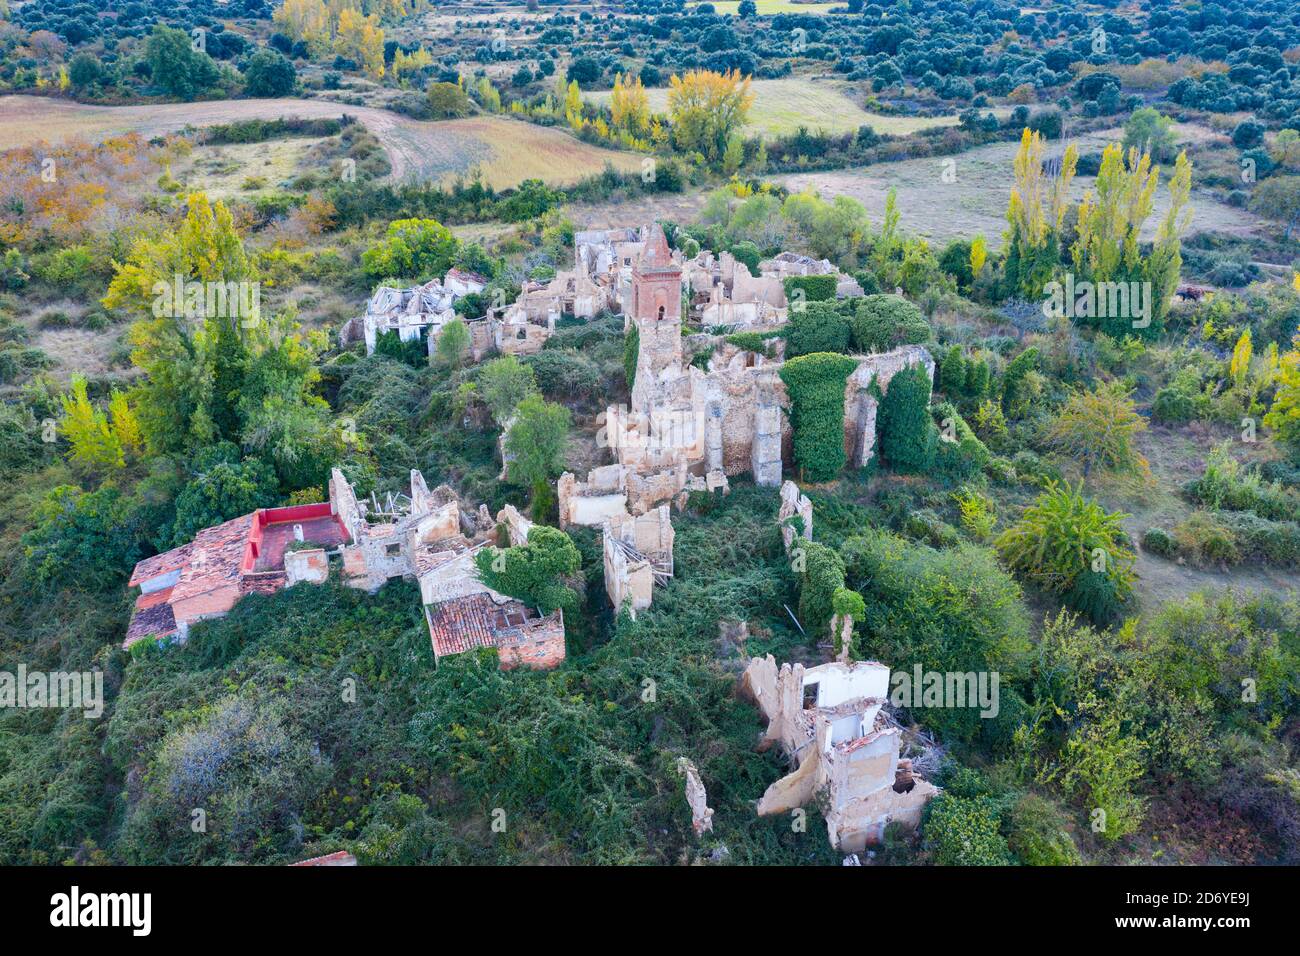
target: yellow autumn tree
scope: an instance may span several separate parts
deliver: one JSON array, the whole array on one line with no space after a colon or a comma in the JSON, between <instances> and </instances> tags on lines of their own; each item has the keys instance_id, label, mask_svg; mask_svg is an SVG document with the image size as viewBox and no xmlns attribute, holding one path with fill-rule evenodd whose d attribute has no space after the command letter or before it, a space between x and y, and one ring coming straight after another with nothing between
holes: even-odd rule
<instances>
[{"instance_id":1,"label":"yellow autumn tree","mask_svg":"<svg viewBox=\"0 0 1300 956\"><path fill-rule=\"evenodd\" d=\"M322 0L284 0L283 4L275 10L272 19L282 33L294 40L307 43L310 55L314 58L322 56L329 50L332 33L333 16Z\"/></svg>"},{"instance_id":2,"label":"yellow autumn tree","mask_svg":"<svg viewBox=\"0 0 1300 956\"><path fill-rule=\"evenodd\" d=\"M976 235L973 239L971 245L970 262L972 277L977 278L980 274L987 260L987 248L985 238L981 235Z\"/></svg>"},{"instance_id":3,"label":"yellow autumn tree","mask_svg":"<svg viewBox=\"0 0 1300 956\"><path fill-rule=\"evenodd\" d=\"M124 467L125 461L122 444L111 428L104 412L93 405L88 397L86 379L81 376L73 376L71 393L61 396L63 414L60 421L60 430L69 443L69 460L76 468L92 474L103 474Z\"/></svg>"},{"instance_id":4,"label":"yellow autumn tree","mask_svg":"<svg viewBox=\"0 0 1300 956\"><path fill-rule=\"evenodd\" d=\"M109 426L111 433L125 454L136 458L144 451L144 441L142 429L135 411L130 405L127 394L117 389L113 389L108 403Z\"/></svg>"},{"instance_id":5,"label":"yellow autumn tree","mask_svg":"<svg viewBox=\"0 0 1300 956\"><path fill-rule=\"evenodd\" d=\"M580 130L583 124L581 90L576 80L571 80L565 92L564 107L565 117L570 126L576 130Z\"/></svg>"},{"instance_id":6,"label":"yellow autumn tree","mask_svg":"<svg viewBox=\"0 0 1300 956\"><path fill-rule=\"evenodd\" d=\"M381 79L385 74L384 51L384 33L378 24L378 17L374 14L366 16L351 8L345 8L339 13L334 43L334 51L337 55L350 60L363 67L368 75L375 79Z\"/></svg>"},{"instance_id":7,"label":"yellow autumn tree","mask_svg":"<svg viewBox=\"0 0 1300 956\"><path fill-rule=\"evenodd\" d=\"M1253 353L1251 330L1247 327L1241 334L1234 348L1230 362L1230 376L1235 386L1243 385L1250 370Z\"/></svg>"},{"instance_id":8,"label":"yellow autumn tree","mask_svg":"<svg viewBox=\"0 0 1300 956\"><path fill-rule=\"evenodd\" d=\"M746 120L754 99L750 78L742 76L737 69L724 73L698 69L671 76L668 97L668 105L675 144L679 149L702 154L712 165L720 162L733 136L739 133Z\"/></svg>"},{"instance_id":9,"label":"yellow autumn tree","mask_svg":"<svg viewBox=\"0 0 1300 956\"><path fill-rule=\"evenodd\" d=\"M1026 128L1022 134L1021 143L1013 162L1014 181L1007 210L1007 279L1020 294L1031 297L1041 296L1046 283L1050 281L1059 259L1061 226L1067 206L1068 192L1077 167L1077 149L1072 145L1066 148L1059 160L1059 170L1045 161L1046 141L1039 133Z\"/></svg>"},{"instance_id":10,"label":"yellow autumn tree","mask_svg":"<svg viewBox=\"0 0 1300 956\"><path fill-rule=\"evenodd\" d=\"M629 78L619 73L615 78L610 104L613 123L615 128L627 131L635 135L642 135L648 127L650 116L648 97L639 77Z\"/></svg>"}]
</instances>

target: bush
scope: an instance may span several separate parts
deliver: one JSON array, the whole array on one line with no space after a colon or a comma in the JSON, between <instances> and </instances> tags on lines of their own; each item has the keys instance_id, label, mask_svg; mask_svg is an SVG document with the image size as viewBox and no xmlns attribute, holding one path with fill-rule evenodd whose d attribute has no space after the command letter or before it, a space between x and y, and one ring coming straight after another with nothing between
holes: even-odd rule
<instances>
[{"instance_id":1,"label":"bush","mask_svg":"<svg viewBox=\"0 0 1300 956\"><path fill-rule=\"evenodd\" d=\"M944 793L935 798L927 809L923 830L925 843L936 865L945 866L1006 866L1014 863L1007 841L1000 832L999 815L996 803L988 797L964 798Z\"/></svg>"},{"instance_id":2,"label":"bush","mask_svg":"<svg viewBox=\"0 0 1300 956\"><path fill-rule=\"evenodd\" d=\"M920 344L929 340L931 331L919 308L902 297L894 295L869 295L858 301L852 323L854 348L862 352L885 352L904 344Z\"/></svg>"},{"instance_id":3,"label":"bush","mask_svg":"<svg viewBox=\"0 0 1300 956\"><path fill-rule=\"evenodd\" d=\"M1092 616L1099 610L1114 611L1131 597L1134 557L1121 524L1126 515L1106 512L1095 502L1083 498L1080 491L1053 483L1025 510L1019 521L1001 534L995 544L1006 565L1035 584L1062 597L1073 607ZM1079 581L1088 577L1102 577L1105 581ZM1097 623L1109 622L1104 616Z\"/></svg>"},{"instance_id":4,"label":"bush","mask_svg":"<svg viewBox=\"0 0 1300 956\"><path fill-rule=\"evenodd\" d=\"M1069 831L1070 817L1058 806L1047 798L1032 793L1023 795L1011 808L1007 839L1009 848L1022 863L1032 866L1082 866L1083 859Z\"/></svg>"},{"instance_id":5,"label":"bush","mask_svg":"<svg viewBox=\"0 0 1300 956\"><path fill-rule=\"evenodd\" d=\"M1141 543L1143 550L1165 557L1169 557L1173 555L1177 548L1176 540L1163 528L1151 527L1144 532Z\"/></svg>"},{"instance_id":6,"label":"bush","mask_svg":"<svg viewBox=\"0 0 1300 956\"><path fill-rule=\"evenodd\" d=\"M1155 395L1152 405L1152 417L1157 421L1169 424L1183 424L1199 418L1203 413L1199 396L1174 385L1160 389Z\"/></svg>"},{"instance_id":7,"label":"bush","mask_svg":"<svg viewBox=\"0 0 1300 956\"><path fill-rule=\"evenodd\" d=\"M782 281L787 299L792 304L801 300L806 303L835 300L838 282L837 275L823 275L789 276Z\"/></svg>"},{"instance_id":8,"label":"bush","mask_svg":"<svg viewBox=\"0 0 1300 956\"><path fill-rule=\"evenodd\" d=\"M881 452L885 462L897 470L918 472L927 469L934 461L937 433L929 411L930 389L930 377L923 366L914 366L894 374L881 404L878 419Z\"/></svg>"},{"instance_id":9,"label":"bush","mask_svg":"<svg viewBox=\"0 0 1300 956\"><path fill-rule=\"evenodd\" d=\"M1235 535L1212 514L1200 510L1175 526L1173 536L1177 543L1177 550L1188 562L1195 564L1217 563L1234 564L1241 560Z\"/></svg>"},{"instance_id":10,"label":"bush","mask_svg":"<svg viewBox=\"0 0 1300 956\"><path fill-rule=\"evenodd\" d=\"M842 353L847 350L851 332L848 320L841 314L832 302L811 302L803 310L792 311L789 323L785 330L785 337L787 341L787 356L791 358L818 352L831 352Z\"/></svg>"},{"instance_id":11,"label":"bush","mask_svg":"<svg viewBox=\"0 0 1300 956\"><path fill-rule=\"evenodd\" d=\"M845 356L828 353L816 353L790 359L782 365L779 374L788 389L791 402L791 418L794 431L794 459L802 470L805 479L812 482L828 481L836 477L845 465L843 422L845 381L856 368L856 362Z\"/></svg>"}]
</instances>

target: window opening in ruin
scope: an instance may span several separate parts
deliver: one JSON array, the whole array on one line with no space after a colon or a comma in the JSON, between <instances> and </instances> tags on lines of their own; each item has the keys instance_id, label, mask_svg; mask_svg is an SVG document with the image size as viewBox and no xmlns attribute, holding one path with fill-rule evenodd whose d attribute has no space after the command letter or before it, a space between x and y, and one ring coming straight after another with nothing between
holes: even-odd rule
<instances>
[{"instance_id":1,"label":"window opening in ruin","mask_svg":"<svg viewBox=\"0 0 1300 956\"><path fill-rule=\"evenodd\" d=\"M400 555L401 551L401 544L388 544L386 547L386 553L389 557Z\"/></svg>"},{"instance_id":2,"label":"window opening in ruin","mask_svg":"<svg viewBox=\"0 0 1300 956\"><path fill-rule=\"evenodd\" d=\"M816 681L812 683L805 684L803 688L803 708L808 709L815 708L817 704L818 692L819 685Z\"/></svg>"},{"instance_id":3,"label":"window opening in ruin","mask_svg":"<svg viewBox=\"0 0 1300 956\"><path fill-rule=\"evenodd\" d=\"M657 319L661 321L665 318L665 307L661 305L658 309Z\"/></svg>"}]
</instances>

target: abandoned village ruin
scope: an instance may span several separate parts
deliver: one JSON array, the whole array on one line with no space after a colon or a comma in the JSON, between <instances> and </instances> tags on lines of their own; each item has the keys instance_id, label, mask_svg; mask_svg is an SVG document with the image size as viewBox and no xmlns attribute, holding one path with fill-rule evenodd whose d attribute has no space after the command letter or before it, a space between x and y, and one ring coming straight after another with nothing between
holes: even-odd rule
<instances>
[{"instance_id":1,"label":"abandoned village ruin","mask_svg":"<svg viewBox=\"0 0 1300 956\"><path fill-rule=\"evenodd\" d=\"M785 280L791 276L836 275L836 297L862 296L862 287L824 261L785 252L760 264L759 276L728 253L703 252L689 260L670 248L661 226L575 233L575 269L525 286L515 302L468 321L471 358L538 353L564 317L591 319L603 313L623 314L625 333L637 336L636 369L628 406L609 406L598 420L598 443L612 459L580 478L567 471L557 481L559 524L602 528L605 587L613 608L635 617L674 576L672 506L683 507L690 492L728 493L731 478L748 473L757 485L780 489L779 525L788 554L812 536L812 502L782 472L792 461L790 402L780 375L785 341L773 335L765 352L750 351L707 331L683 337L685 321L705 329L776 333L801 304L787 301ZM128 584L141 590L123 647L148 638L184 640L193 623L227 613L244 595L328 580L333 567L346 585L373 592L395 576L417 581L434 659L482 647L496 648L502 667L554 668L566 658L563 612L545 615L481 582L473 557L484 547L525 544L532 524L509 504L492 519L484 505L472 514L446 484L430 491L421 472L411 471L409 494L362 500L337 467L328 481L328 502L256 511L199 532L190 543L139 562ZM760 815L788 812L827 792L829 839L847 854L879 841L890 820L915 827L925 803L938 791L900 759L900 733L883 711L890 672L884 664L849 660L852 618L834 621L842 649L836 661L813 667L754 657L740 676L739 689L769 722L759 747L779 744L796 769L770 787L757 805ZM395 331L403 343L425 338L430 356L459 299L486 290L486 278L452 268L443 279L406 289L379 287L363 315L344 324L339 340L374 351L380 335ZM877 404L897 372L919 365L933 376L935 362L922 346L907 346L880 354L858 355L844 392L844 448L852 467L865 466L875 454ZM704 784L689 760L681 768L697 834L712 828ZM703 368L685 355L709 354Z\"/></svg>"}]
</instances>

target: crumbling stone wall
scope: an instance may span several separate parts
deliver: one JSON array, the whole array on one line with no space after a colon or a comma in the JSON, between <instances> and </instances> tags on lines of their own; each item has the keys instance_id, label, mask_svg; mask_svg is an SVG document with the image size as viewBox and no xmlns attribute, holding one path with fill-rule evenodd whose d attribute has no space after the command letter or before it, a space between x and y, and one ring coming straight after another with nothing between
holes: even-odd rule
<instances>
[{"instance_id":1,"label":"crumbling stone wall","mask_svg":"<svg viewBox=\"0 0 1300 956\"><path fill-rule=\"evenodd\" d=\"M617 612L626 605L632 615L651 606L656 572L671 574L673 567L673 545L675 534L667 505L662 505L645 514L637 516L615 516L604 523L603 537L604 573L607 593Z\"/></svg>"},{"instance_id":2,"label":"crumbling stone wall","mask_svg":"<svg viewBox=\"0 0 1300 956\"><path fill-rule=\"evenodd\" d=\"M907 786L895 788L899 780L900 731L888 724L881 711L889 686L889 668L876 662L837 662L806 669L799 664L777 666L774 657L754 658L739 679L739 692L755 702L770 724L759 742L760 751L778 743L796 768L768 788L757 805L759 815L783 814L812 800L820 791L828 794L826 817L829 840L843 852L856 852L880 840L889 821L915 827L927 802L939 791L931 784L907 772Z\"/></svg>"}]
</instances>

